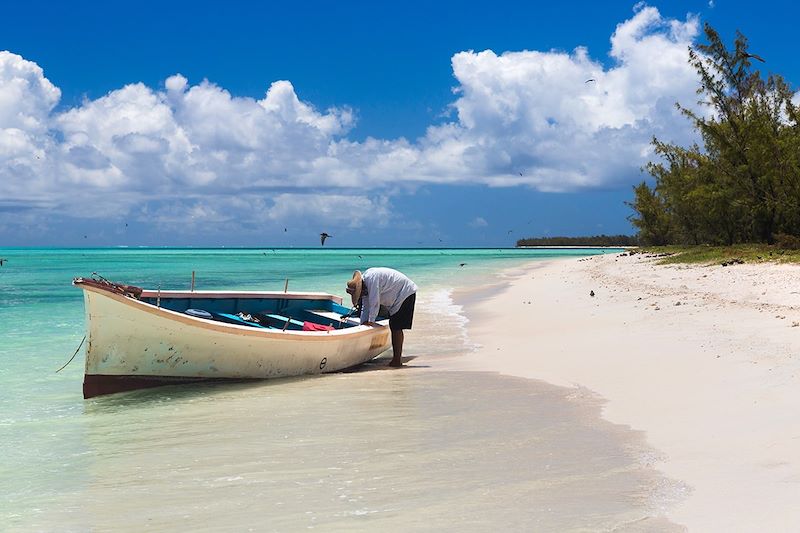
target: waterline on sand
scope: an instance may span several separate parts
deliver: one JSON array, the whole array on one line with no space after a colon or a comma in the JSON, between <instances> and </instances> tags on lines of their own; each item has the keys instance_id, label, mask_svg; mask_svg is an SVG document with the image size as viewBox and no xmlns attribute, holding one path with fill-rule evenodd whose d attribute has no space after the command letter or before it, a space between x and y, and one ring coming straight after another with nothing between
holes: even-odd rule
<instances>
[{"instance_id":1,"label":"waterline on sand","mask_svg":"<svg viewBox=\"0 0 800 533\"><path fill-rule=\"evenodd\" d=\"M638 434L599 419L600 402L591 395L518 378L471 372L440 372L422 368L376 370L259 384L166 388L88 400L81 418L82 435L62 450L50 473L56 483L13 494L18 512L6 517L12 530L85 529L137 530L147 526L163 529L219 528L280 530L316 527L341 531L367 527L395 531L424 528L478 531L493 527L516 530L612 530L627 523L672 528L658 516L657 502L663 500L665 481L648 465L650 452Z\"/></svg>"}]
</instances>

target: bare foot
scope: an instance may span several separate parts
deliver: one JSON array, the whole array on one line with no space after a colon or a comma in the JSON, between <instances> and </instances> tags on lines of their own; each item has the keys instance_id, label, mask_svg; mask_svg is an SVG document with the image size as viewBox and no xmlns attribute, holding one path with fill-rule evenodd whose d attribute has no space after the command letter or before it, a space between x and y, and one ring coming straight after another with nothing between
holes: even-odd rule
<instances>
[{"instance_id":1,"label":"bare foot","mask_svg":"<svg viewBox=\"0 0 800 533\"><path fill-rule=\"evenodd\" d=\"M397 360L397 361L393 359L389 362L388 366L395 367L402 367L403 365L402 360Z\"/></svg>"}]
</instances>

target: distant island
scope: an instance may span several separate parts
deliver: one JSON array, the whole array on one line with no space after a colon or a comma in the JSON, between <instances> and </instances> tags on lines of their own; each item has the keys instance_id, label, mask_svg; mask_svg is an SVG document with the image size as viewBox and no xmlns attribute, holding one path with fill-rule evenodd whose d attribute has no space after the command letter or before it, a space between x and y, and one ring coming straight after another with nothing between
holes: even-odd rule
<instances>
[{"instance_id":1,"label":"distant island","mask_svg":"<svg viewBox=\"0 0 800 533\"><path fill-rule=\"evenodd\" d=\"M637 236L622 235L599 235L595 236L567 237L562 236L550 237L539 237L519 239L516 243L517 247L532 246L578 246L601 247L630 246L639 246L639 241Z\"/></svg>"}]
</instances>

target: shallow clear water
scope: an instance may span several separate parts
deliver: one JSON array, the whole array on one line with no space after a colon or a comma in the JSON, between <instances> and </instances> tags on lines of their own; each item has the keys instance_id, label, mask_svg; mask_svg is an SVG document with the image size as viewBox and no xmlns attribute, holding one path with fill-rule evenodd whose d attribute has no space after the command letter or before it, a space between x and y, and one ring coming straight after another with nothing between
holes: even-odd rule
<instances>
[{"instance_id":1,"label":"shallow clear water","mask_svg":"<svg viewBox=\"0 0 800 533\"><path fill-rule=\"evenodd\" d=\"M478 373L441 372L424 363L469 349L463 318L448 296L452 288L487 283L500 268L564 253L584 255L592 251L488 250L229 250L109 249L67 250L0 249L0 256L10 259L0 270L0 474L5 495L0 500L0 523L12 531L161 530L279 530L426 529L605 530L625 524L633 529L670 528L656 520L668 484L647 466L649 452L638 434L600 420L598 400L538 382ZM286 277L292 290L320 290L341 295L353 269L387 265L408 273L420 287L414 328L407 336L406 355L417 356L411 369L389 372L376 362L355 373L249 384L178 386L82 400L82 353L60 373L54 373L73 353L84 333L81 291L70 286L71 278L97 272L112 280L148 287L188 288L194 269L198 288L282 290Z\"/></svg>"}]
</instances>

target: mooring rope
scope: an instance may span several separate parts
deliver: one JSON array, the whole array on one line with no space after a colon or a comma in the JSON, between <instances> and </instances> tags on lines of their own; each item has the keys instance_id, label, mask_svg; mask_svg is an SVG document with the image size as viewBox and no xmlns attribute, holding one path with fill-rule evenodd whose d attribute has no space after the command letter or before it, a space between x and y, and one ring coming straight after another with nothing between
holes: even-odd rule
<instances>
[{"instance_id":1,"label":"mooring rope","mask_svg":"<svg viewBox=\"0 0 800 533\"><path fill-rule=\"evenodd\" d=\"M60 368L55 372L57 373L64 369L75 357L82 346L86 338L86 334L84 336L75 352L71 358Z\"/></svg>"}]
</instances>

